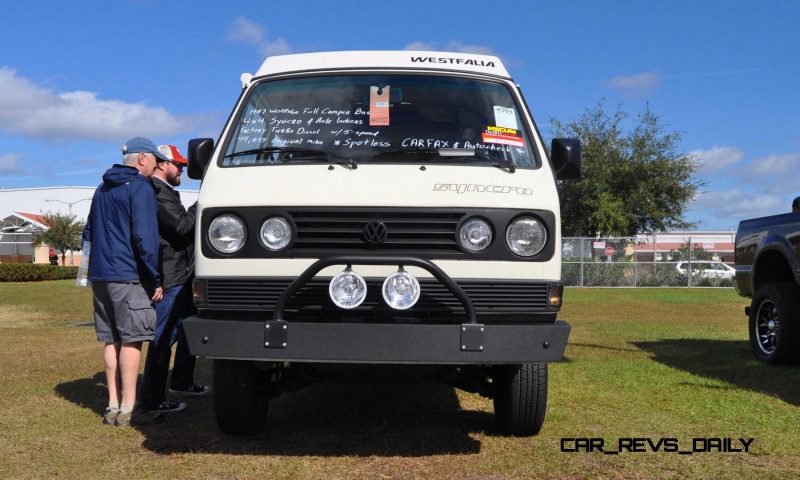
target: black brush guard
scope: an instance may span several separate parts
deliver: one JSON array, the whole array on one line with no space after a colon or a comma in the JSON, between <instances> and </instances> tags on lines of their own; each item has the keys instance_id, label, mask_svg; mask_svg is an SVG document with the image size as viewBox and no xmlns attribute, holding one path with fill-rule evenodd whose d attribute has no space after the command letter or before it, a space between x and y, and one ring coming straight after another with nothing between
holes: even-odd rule
<instances>
[{"instance_id":1,"label":"black brush guard","mask_svg":"<svg viewBox=\"0 0 800 480\"><path fill-rule=\"evenodd\" d=\"M320 259L310 266L290 284L278 300L271 320L265 322L225 319L207 319L196 316L186 318L183 322L191 353L198 356L269 361L412 364L491 364L545 362L562 360L570 328L568 323L486 325L478 323L474 306L462 288L437 266L428 260L406 256L372 257L344 255ZM451 291L464 307L466 322L461 324L336 323L288 322L284 319L284 311L293 296L323 269L334 265L381 265L414 266L424 269Z\"/></svg>"}]
</instances>

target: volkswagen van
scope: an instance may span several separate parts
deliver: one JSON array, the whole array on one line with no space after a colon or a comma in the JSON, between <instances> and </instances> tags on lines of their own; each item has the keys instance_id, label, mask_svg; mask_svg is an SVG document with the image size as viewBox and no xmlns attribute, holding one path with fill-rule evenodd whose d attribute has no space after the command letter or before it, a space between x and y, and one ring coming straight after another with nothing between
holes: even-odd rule
<instances>
[{"instance_id":1,"label":"volkswagen van","mask_svg":"<svg viewBox=\"0 0 800 480\"><path fill-rule=\"evenodd\" d=\"M244 434L264 430L269 399L324 378L392 379L395 374L437 380L493 399L498 430L508 435L534 435L541 429L547 401L547 363L562 359L571 326L557 318L562 301L560 212L556 183L580 176L580 141L554 138L548 151L519 89L498 57L462 53L399 51L302 53L268 58L255 74L242 74L242 91L218 140L196 138L189 143L189 177L202 180L199 197L193 294L198 313L184 322L192 354L213 359L214 414L223 433Z\"/></svg>"}]
</instances>

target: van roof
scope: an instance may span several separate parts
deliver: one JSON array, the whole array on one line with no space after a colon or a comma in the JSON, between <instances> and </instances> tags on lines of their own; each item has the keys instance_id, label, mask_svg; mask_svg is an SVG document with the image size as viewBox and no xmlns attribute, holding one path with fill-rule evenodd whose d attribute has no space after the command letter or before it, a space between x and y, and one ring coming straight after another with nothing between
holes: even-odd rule
<instances>
[{"instance_id":1,"label":"van roof","mask_svg":"<svg viewBox=\"0 0 800 480\"><path fill-rule=\"evenodd\" d=\"M295 72L334 69L393 68L408 69L428 69L448 71L457 71L488 74L510 78L509 74L498 57L494 56L465 53L418 51L340 51L284 55L268 57L257 71L255 77Z\"/></svg>"}]
</instances>

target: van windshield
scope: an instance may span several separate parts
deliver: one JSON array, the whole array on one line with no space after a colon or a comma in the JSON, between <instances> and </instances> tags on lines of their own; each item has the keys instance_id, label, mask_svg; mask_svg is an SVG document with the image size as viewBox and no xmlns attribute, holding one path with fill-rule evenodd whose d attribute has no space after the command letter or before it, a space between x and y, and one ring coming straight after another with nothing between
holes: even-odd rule
<instances>
[{"instance_id":1,"label":"van windshield","mask_svg":"<svg viewBox=\"0 0 800 480\"><path fill-rule=\"evenodd\" d=\"M283 164L288 162L407 163L440 163L512 166L518 168L538 168L540 162L517 103L507 85L497 82L440 75L373 74L367 75L335 75L264 81L252 87L244 109L239 113L220 165L226 167Z\"/></svg>"}]
</instances>

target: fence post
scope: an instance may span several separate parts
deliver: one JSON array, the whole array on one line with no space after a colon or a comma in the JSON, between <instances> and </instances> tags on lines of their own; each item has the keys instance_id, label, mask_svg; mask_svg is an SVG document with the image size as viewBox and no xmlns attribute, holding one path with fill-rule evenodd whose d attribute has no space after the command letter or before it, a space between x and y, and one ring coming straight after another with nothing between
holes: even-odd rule
<instances>
[{"instance_id":1,"label":"fence post","mask_svg":"<svg viewBox=\"0 0 800 480\"><path fill-rule=\"evenodd\" d=\"M580 247L580 262L579 283L580 287L584 287L584 237L579 237Z\"/></svg>"},{"instance_id":2,"label":"fence post","mask_svg":"<svg viewBox=\"0 0 800 480\"><path fill-rule=\"evenodd\" d=\"M692 263L693 249L692 244L691 237L688 237L688 255L687 278L687 287L692 288Z\"/></svg>"},{"instance_id":3,"label":"fence post","mask_svg":"<svg viewBox=\"0 0 800 480\"><path fill-rule=\"evenodd\" d=\"M634 282L633 286L636 287L638 286L638 269L637 248L636 237L634 237L632 242L633 246L633 258L634 278Z\"/></svg>"}]
</instances>

